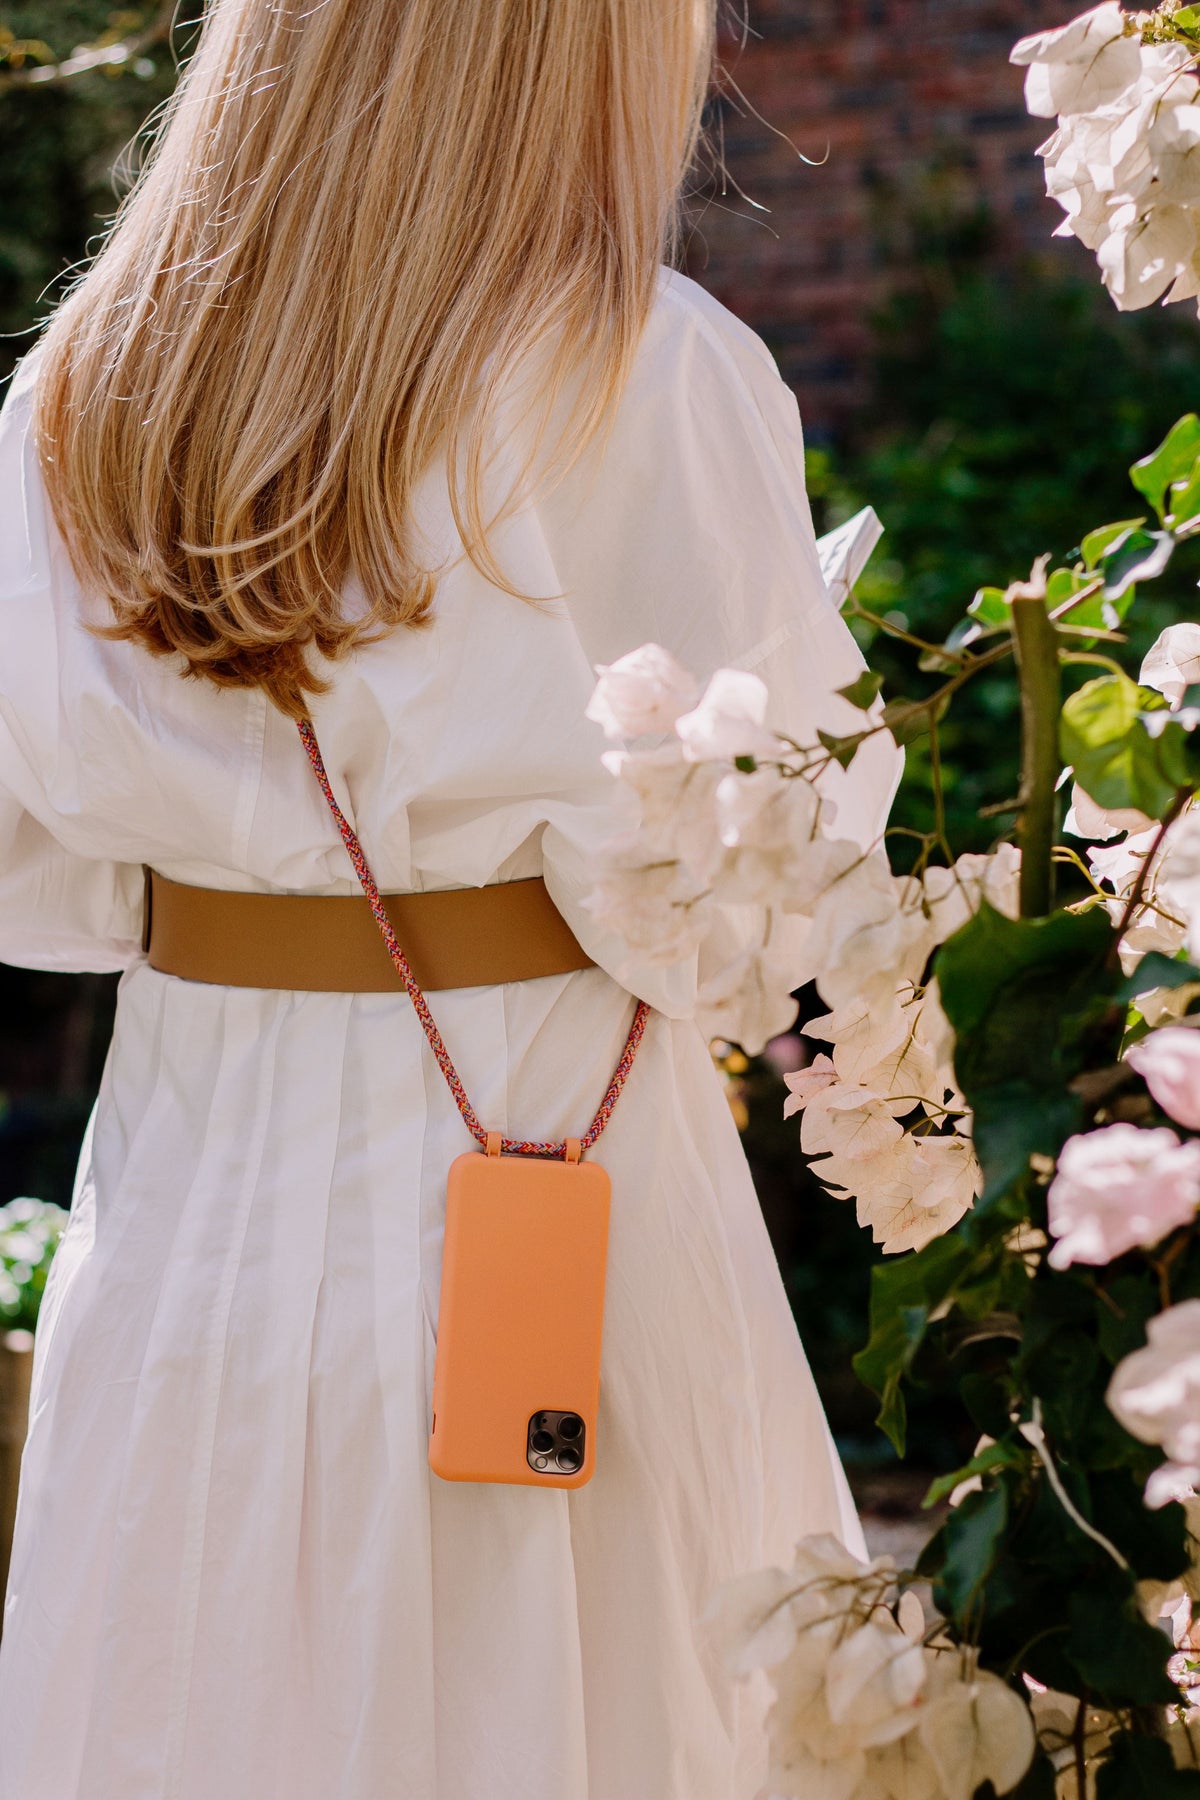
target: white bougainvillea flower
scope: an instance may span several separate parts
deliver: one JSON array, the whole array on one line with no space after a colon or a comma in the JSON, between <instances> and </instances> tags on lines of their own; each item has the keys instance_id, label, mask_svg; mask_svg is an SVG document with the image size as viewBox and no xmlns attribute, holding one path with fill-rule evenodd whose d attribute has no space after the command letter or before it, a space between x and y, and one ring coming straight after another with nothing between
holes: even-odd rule
<instances>
[{"instance_id":1,"label":"white bougainvillea flower","mask_svg":"<svg viewBox=\"0 0 1200 1800\"><path fill-rule=\"evenodd\" d=\"M610 853L596 883L583 904L599 925L619 936L648 963L664 965L680 961L696 950L712 923L712 903L687 870L675 860L651 865L642 860L646 852L632 846Z\"/></svg>"},{"instance_id":2,"label":"white bougainvillea flower","mask_svg":"<svg viewBox=\"0 0 1200 1800\"><path fill-rule=\"evenodd\" d=\"M1200 1032L1181 1026L1169 1026L1151 1032L1126 1053L1126 1060L1143 1078L1151 1094L1169 1117L1190 1130L1200 1131Z\"/></svg>"},{"instance_id":3,"label":"white bougainvillea flower","mask_svg":"<svg viewBox=\"0 0 1200 1800\"><path fill-rule=\"evenodd\" d=\"M863 1086L882 1094L890 1111L899 1119L923 1106L931 1117L938 1118L946 1090L946 1081L935 1057L913 1029L902 1044L865 1069L862 1078Z\"/></svg>"},{"instance_id":4,"label":"white bougainvillea flower","mask_svg":"<svg viewBox=\"0 0 1200 1800\"><path fill-rule=\"evenodd\" d=\"M745 1674L757 1667L772 1666L790 1653L798 1630L828 1622L842 1629L863 1604L864 1588L873 1595L895 1578L895 1562L887 1556L864 1562L850 1553L832 1533L816 1533L799 1540L791 1569L758 1571L732 1579L716 1590L704 1612L704 1621ZM776 1603L786 1597L791 1625L779 1621ZM824 1656L815 1686L824 1680Z\"/></svg>"},{"instance_id":5,"label":"white bougainvillea flower","mask_svg":"<svg viewBox=\"0 0 1200 1800\"><path fill-rule=\"evenodd\" d=\"M748 1055L758 1055L770 1040L788 1031L795 1022L798 1005L790 990L792 968L789 961L760 948L745 952L727 964L701 986L697 998L696 1019L707 1038L723 1037L739 1044Z\"/></svg>"},{"instance_id":6,"label":"white bougainvillea flower","mask_svg":"<svg viewBox=\"0 0 1200 1800\"><path fill-rule=\"evenodd\" d=\"M1074 235L1094 252L1108 235L1111 209L1111 184L1107 179L1107 169L1097 168L1094 154L1089 158L1089 146L1083 139L1083 121L1073 120L1070 129L1061 128L1040 147L1039 153L1044 159L1046 186L1049 197L1057 202L1067 216L1054 232L1056 236Z\"/></svg>"},{"instance_id":7,"label":"white bougainvillea flower","mask_svg":"<svg viewBox=\"0 0 1200 1800\"><path fill-rule=\"evenodd\" d=\"M1169 1503L1185 1501L1192 1496L1200 1482L1200 1466L1166 1462L1152 1472L1147 1481L1144 1494L1144 1504L1151 1510L1158 1510Z\"/></svg>"},{"instance_id":8,"label":"white bougainvillea flower","mask_svg":"<svg viewBox=\"0 0 1200 1800\"><path fill-rule=\"evenodd\" d=\"M1169 1128L1144 1129L1124 1122L1070 1138L1063 1148L1047 1197L1049 1231L1056 1240L1047 1259L1058 1270L1076 1263L1104 1265L1133 1248L1154 1246L1173 1230L1193 1220L1200 1197L1200 1142L1183 1143Z\"/></svg>"},{"instance_id":9,"label":"white bougainvillea flower","mask_svg":"<svg viewBox=\"0 0 1200 1800\"><path fill-rule=\"evenodd\" d=\"M1171 826L1166 836L1157 870L1153 878L1156 896L1172 915L1184 920L1186 926L1183 939L1188 955L1194 960L1200 955L1200 811L1191 808Z\"/></svg>"},{"instance_id":10,"label":"white bougainvillea flower","mask_svg":"<svg viewBox=\"0 0 1200 1800\"><path fill-rule=\"evenodd\" d=\"M661 646L649 642L608 665L597 665L599 681L584 715L600 725L611 740L672 731L678 717L695 704L700 684Z\"/></svg>"},{"instance_id":11,"label":"white bougainvillea flower","mask_svg":"<svg viewBox=\"0 0 1200 1800\"><path fill-rule=\"evenodd\" d=\"M877 1800L884 1800L884 1795L862 1788L868 1765L865 1752L849 1747L827 1759L818 1757L803 1744L792 1741L786 1751L772 1757L765 1792L773 1800Z\"/></svg>"},{"instance_id":12,"label":"white bougainvillea flower","mask_svg":"<svg viewBox=\"0 0 1200 1800\"><path fill-rule=\"evenodd\" d=\"M1012 49L1010 61L1027 69L1025 95L1027 110L1037 118L1088 112L1119 99L1141 73L1140 44L1133 38L1123 36L1124 14L1117 0L1107 0L1066 25L1025 37Z\"/></svg>"},{"instance_id":13,"label":"white bougainvillea flower","mask_svg":"<svg viewBox=\"0 0 1200 1800\"><path fill-rule=\"evenodd\" d=\"M1169 957L1174 956L1184 943L1186 927L1153 906L1139 907L1135 916L1136 922L1127 929L1121 940L1120 953L1123 972L1128 975L1134 974L1143 957L1150 951L1156 951ZM1122 909L1114 902L1109 905L1109 912L1117 923Z\"/></svg>"},{"instance_id":14,"label":"white bougainvillea flower","mask_svg":"<svg viewBox=\"0 0 1200 1800\"><path fill-rule=\"evenodd\" d=\"M723 856L717 828L716 793L722 777L718 766L687 763L676 742L648 751L606 753L601 759L633 802L644 851L642 860L648 863L666 859L682 861L699 884L706 885L715 877Z\"/></svg>"},{"instance_id":15,"label":"white bougainvillea flower","mask_svg":"<svg viewBox=\"0 0 1200 1800\"><path fill-rule=\"evenodd\" d=\"M912 1029L911 1014L902 1008L896 995L872 1005L860 995L834 1011L809 1020L802 1028L803 1035L834 1046L832 1065L840 1079L848 1083L862 1084L865 1070L874 1066L906 1040Z\"/></svg>"},{"instance_id":16,"label":"white bougainvillea flower","mask_svg":"<svg viewBox=\"0 0 1200 1800\"><path fill-rule=\"evenodd\" d=\"M856 1197L858 1222L871 1230L874 1241L889 1255L920 1248L953 1227L971 1207L980 1187L979 1166L969 1140L959 1135L917 1138L909 1134L865 1165L833 1156L814 1167L821 1180L843 1187Z\"/></svg>"},{"instance_id":17,"label":"white bougainvillea flower","mask_svg":"<svg viewBox=\"0 0 1200 1800\"><path fill-rule=\"evenodd\" d=\"M826 1705L834 1724L850 1727L862 1748L887 1743L911 1730L915 1722L914 1711L927 1676L927 1664L922 1647L909 1639L889 1613L882 1611L844 1637L829 1657L825 1674Z\"/></svg>"},{"instance_id":18,"label":"white bougainvillea flower","mask_svg":"<svg viewBox=\"0 0 1200 1800\"><path fill-rule=\"evenodd\" d=\"M881 851L858 860L822 894L814 910L812 931L807 949L822 997L835 1010L861 998L872 1004L893 997L904 971L918 957L926 936L926 921L917 909L903 908L885 856Z\"/></svg>"},{"instance_id":19,"label":"white bougainvillea flower","mask_svg":"<svg viewBox=\"0 0 1200 1800\"><path fill-rule=\"evenodd\" d=\"M1185 207L1161 203L1144 212L1135 200L1115 207L1111 220L1111 233L1095 252L1104 283L1119 310L1137 310L1158 301L1191 267L1197 251L1197 233L1195 216Z\"/></svg>"},{"instance_id":20,"label":"white bougainvillea flower","mask_svg":"<svg viewBox=\"0 0 1200 1800\"><path fill-rule=\"evenodd\" d=\"M933 1054L917 1032L921 1012L916 1002L902 1009L897 1003L880 1005L878 1019L861 1003L808 1022L802 1029L809 1036L834 1043L833 1061L823 1056L817 1059L823 1071L828 1065L850 1094L866 1091L864 1096L884 1102L888 1111L898 1118L912 1111L923 1101L938 1112L947 1086ZM786 1118L807 1104L810 1090L802 1075L783 1113ZM850 1102L830 1099L829 1104L842 1105Z\"/></svg>"},{"instance_id":21,"label":"white bougainvillea flower","mask_svg":"<svg viewBox=\"0 0 1200 1800\"><path fill-rule=\"evenodd\" d=\"M1064 830L1069 834L1094 843L1107 842L1126 832L1141 833L1152 829L1152 821L1137 809L1115 809L1111 811L1099 807L1078 784L1073 783L1071 793L1071 805L1064 822Z\"/></svg>"},{"instance_id":22,"label":"white bougainvillea flower","mask_svg":"<svg viewBox=\"0 0 1200 1800\"><path fill-rule=\"evenodd\" d=\"M813 786L803 779L786 779L773 770L761 769L751 774L731 773L721 778L716 790L716 828L719 842L726 852L718 879L719 896L725 901L756 904L772 903L802 880L822 814L822 800ZM720 765L702 763L688 765L697 769L711 769Z\"/></svg>"},{"instance_id":23,"label":"white bougainvillea flower","mask_svg":"<svg viewBox=\"0 0 1200 1800\"><path fill-rule=\"evenodd\" d=\"M1188 621L1169 626L1161 633L1145 656L1140 673L1141 684L1154 688L1164 695L1171 707L1178 708L1188 687L1200 683L1200 623Z\"/></svg>"},{"instance_id":24,"label":"white bougainvillea flower","mask_svg":"<svg viewBox=\"0 0 1200 1800\"><path fill-rule=\"evenodd\" d=\"M965 854L951 867L936 865L926 868L922 877L906 876L894 878L898 902L903 912L923 921L923 933L913 939L912 948L901 972L914 983L920 978L931 954L978 911L983 897L998 910L1015 919L1019 910L1020 853L1014 846L1004 844L993 855Z\"/></svg>"},{"instance_id":25,"label":"white bougainvillea flower","mask_svg":"<svg viewBox=\"0 0 1200 1800\"><path fill-rule=\"evenodd\" d=\"M956 1079L953 1064L955 1034L942 1005L937 979L933 976L928 983L919 1001L914 1029L917 1037L933 1059L944 1091L956 1095Z\"/></svg>"},{"instance_id":26,"label":"white bougainvillea flower","mask_svg":"<svg viewBox=\"0 0 1200 1800\"><path fill-rule=\"evenodd\" d=\"M1151 105L1147 110L1144 138L1149 159L1153 166L1155 180L1176 205L1193 208L1200 202L1200 106L1189 102L1194 95L1194 84L1178 83L1175 91L1179 96L1189 96L1183 103Z\"/></svg>"},{"instance_id":27,"label":"white bougainvillea flower","mask_svg":"<svg viewBox=\"0 0 1200 1800\"><path fill-rule=\"evenodd\" d=\"M782 896L782 911L812 917L828 892L844 880L853 884L855 872L864 859L864 853L860 846L850 840L818 837L805 845L803 856L797 860L790 873L787 889Z\"/></svg>"},{"instance_id":28,"label":"white bougainvillea flower","mask_svg":"<svg viewBox=\"0 0 1200 1800\"><path fill-rule=\"evenodd\" d=\"M1005 843L990 854L963 854L951 868L932 866L925 871L922 882L925 907L930 917L934 946L945 941L977 912L984 898L996 910L1010 918L1018 917L1021 856L1016 846Z\"/></svg>"},{"instance_id":29,"label":"white bougainvillea flower","mask_svg":"<svg viewBox=\"0 0 1200 1800\"><path fill-rule=\"evenodd\" d=\"M969 1680L961 1679L954 1654L938 1657L932 1684L934 1689L922 1710L918 1731L938 1774L941 1793L949 1800L972 1800L978 1789L989 1780L999 1795L1007 1794L1024 1777L1037 1747L1032 1715L1025 1700L996 1675L978 1669Z\"/></svg>"},{"instance_id":30,"label":"white bougainvillea flower","mask_svg":"<svg viewBox=\"0 0 1200 1800\"><path fill-rule=\"evenodd\" d=\"M1200 996L1200 983L1188 983L1180 987L1152 989L1137 997L1136 1004L1147 1024L1152 1029L1179 1020L1185 1015L1193 1000Z\"/></svg>"},{"instance_id":31,"label":"white bougainvillea flower","mask_svg":"<svg viewBox=\"0 0 1200 1800\"><path fill-rule=\"evenodd\" d=\"M865 1800L943 1800L944 1792L939 1775L918 1731L913 1730L889 1744L867 1751L864 1784L854 1799Z\"/></svg>"},{"instance_id":32,"label":"white bougainvillea flower","mask_svg":"<svg viewBox=\"0 0 1200 1800\"><path fill-rule=\"evenodd\" d=\"M777 1568L756 1570L725 1583L710 1600L701 1621L721 1651L730 1673L740 1678L759 1668L771 1668L793 1653L797 1639L798 1619L790 1600L796 1588L796 1575Z\"/></svg>"},{"instance_id":33,"label":"white bougainvillea flower","mask_svg":"<svg viewBox=\"0 0 1200 1800\"><path fill-rule=\"evenodd\" d=\"M1186 1299L1148 1321L1146 1346L1125 1357L1116 1367L1106 1392L1107 1405L1124 1428L1140 1441L1163 1446L1170 1460L1184 1471L1200 1466L1200 1299Z\"/></svg>"},{"instance_id":34,"label":"white bougainvillea flower","mask_svg":"<svg viewBox=\"0 0 1200 1800\"><path fill-rule=\"evenodd\" d=\"M801 1129L801 1146L807 1156L831 1155L837 1159L839 1183L857 1194L872 1181L870 1169L859 1167L892 1150L905 1135L888 1104L881 1096L855 1085L837 1084L814 1095L805 1106ZM826 1164L818 1164L814 1172L824 1180ZM848 1165L854 1165L852 1180L847 1179Z\"/></svg>"},{"instance_id":35,"label":"white bougainvillea flower","mask_svg":"<svg viewBox=\"0 0 1200 1800\"><path fill-rule=\"evenodd\" d=\"M1131 834L1112 847L1095 847L1088 851L1088 863L1097 882L1107 882L1113 887L1116 897L1120 900L1130 892L1140 877L1146 857L1152 852L1158 838L1158 827L1151 823L1145 830Z\"/></svg>"},{"instance_id":36,"label":"white bougainvillea flower","mask_svg":"<svg viewBox=\"0 0 1200 1800\"><path fill-rule=\"evenodd\" d=\"M673 721L686 758L695 761L732 761L741 757L770 758L779 755L779 738L765 726L768 697L766 686L759 677L744 671L722 668L713 675L697 705Z\"/></svg>"},{"instance_id":37,"label":"white bougainvillea flower","mask_svg":"<svg viewBox=\"0 0 1200 1800\"><path fill-rule=\"evenodd\" d=\"M797 1071L784 1074L784 1082L789 1091L789 1097L785 1103L783 1115L786 1119L803 1109L812 1098L839 1084L839 1077L832 1060L827 1054L822 1053L815 1057L809 1065Z\"/></svg>"}]
</instances>

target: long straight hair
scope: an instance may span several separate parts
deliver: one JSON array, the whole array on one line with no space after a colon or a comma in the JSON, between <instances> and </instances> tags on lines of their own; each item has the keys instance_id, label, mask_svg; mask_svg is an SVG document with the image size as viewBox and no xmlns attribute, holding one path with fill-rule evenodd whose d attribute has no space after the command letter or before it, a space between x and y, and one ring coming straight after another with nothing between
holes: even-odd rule
<instances>
[{"instance_id":1,"label":"long straight hair","mask_svg":"<svg viewBox=\"0 0 1200 1800\"><path fill-rule=\"evenodd\" d=\"M714 52L716 0L210 0L203 28L143 166L99 254L48 322L36 375L35 431L51 506L80 582L107 599L114 619L100 630L183 659L183 670L224 685L262 687L283 711L298 717L324 685L311 656L337 657L379 631L428 620L436 580L415 545L410 513L414 486L436 453L445 452L455 519L467 555L510 593L487 536L512 501L483 516L488 424L515 369L536 368L535 448L564 392L570 403L544 469L567 469L610 417L653 302L659 264L676 252L681 186L696 149ZM362 585L367 610L345 617L342 586L352 571Z\"/></svg>"}]
</instances>

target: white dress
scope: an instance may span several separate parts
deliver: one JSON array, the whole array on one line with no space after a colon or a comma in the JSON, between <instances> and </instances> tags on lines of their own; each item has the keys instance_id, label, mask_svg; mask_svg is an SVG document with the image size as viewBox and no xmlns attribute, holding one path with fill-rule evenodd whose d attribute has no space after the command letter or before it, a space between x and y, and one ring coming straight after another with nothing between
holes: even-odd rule
<instances>
[{"instance_id":1,"label":"white dress","mask_svg":"<svg viewBox=\"0 0 1200 1800\"><path fill-rule=\"evenodd\" d=\"M100 639L48 515L27 424L35 358L19 370L0 419L0 958L37 968L123 970L114 1039L36 1336L33 1396L0 1658L0 1794L7 1800L749 1800L763 1779L762 1689L732 1685L696 1619L719 1581L783 1558L813 1529L862 1542L718 1079L693 1018L697 965L614 975L628 954L583 911L593 847L613 825L601 733L583 717L597 665L654 639L701 675L730 662L762 673L788 730L846 723L843 703L824 699L862 666L817 571L796 407L760 340L687 279L667 271L609 443L499 534L503 566L528 593L567 595L538 608L493 589L464 561L441 578L431 630L396 633L341 666L313 714L332 780L385 890L465 886L539 872L600 967L560 977L433 995L432 1007L481 1119L507 1133L557 1139L586 1127L618 1055L637 991L658 1009L598 1154L614 1193L596 1477L578 1492L440 1482L426 1464L445 1170L470 1141L405 996L230 990L159 975L140 954L142 864L207 887L353 893L357 885L292 725L255 693L216 690L129 645ZM881 828L896 770L874 750L840 783L841 829L869 838ZM455 546L442 469L426 478L417 512L444 550Z\"/></svg>"}]
</instances>

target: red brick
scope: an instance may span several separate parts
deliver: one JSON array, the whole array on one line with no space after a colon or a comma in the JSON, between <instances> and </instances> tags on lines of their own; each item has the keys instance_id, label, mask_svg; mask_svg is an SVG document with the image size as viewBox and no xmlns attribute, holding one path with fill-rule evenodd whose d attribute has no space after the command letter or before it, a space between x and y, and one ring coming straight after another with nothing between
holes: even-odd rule
<instances>
[{"instance_id":1,"label":"red brick","mask_svg":"<svg viewBox=\"0 0 1200 1800\"><path fill-rule=\"evenodd\" d=\"M912 209L934 193L965 218L983 205L991 221L994 259L1001 264L1030 249L1044 250L1059 213L1046 199L1036 148L1048 134L1048 122L1027 117L1021 100L1022 73L1008 65L1008 52L1018 36L1064 22L1080 9L1075 0L782 0L751 0L753 36L741 53L727 37L724 51L748 106L732 96L719 104L730 176L767 214L741 202L733 185L717 204L700 206L687 260L688 271L761 332L795 380L810 437L837 433L871 399L865 378L871 344L867 315L912 274L906 260Z\"/></svg>"}]
</instances>

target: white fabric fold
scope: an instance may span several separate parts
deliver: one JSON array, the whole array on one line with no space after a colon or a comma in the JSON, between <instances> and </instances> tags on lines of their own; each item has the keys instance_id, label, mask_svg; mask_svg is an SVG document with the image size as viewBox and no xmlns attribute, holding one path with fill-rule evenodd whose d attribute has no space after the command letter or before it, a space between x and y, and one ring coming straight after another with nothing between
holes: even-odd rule
<instances>
[{"instance_id":1,"label":"white fabric fold","mask_svg":"<svg viewBox=\"0 0 1200 1800\"><path fill-rule=\"evenodd\" d=\"M614 1190L596 1478L578 1493L440 1483L426 1464L446 1167L471 1142L405 996L233 992L157 975L140 954L141 863L211 887L354 893L355 880L291 725L254 695L181 680L176 664L86 631L95 615L47 518L28 426L33 362L20 371L0 420L0 956L46 968L124 968L114 1042L36 1338L33 1409L0 1655L0 1794L38 1800L752 1800L764 1777L761 1689L731 1685L696 1620L721 1579L789 1556L802 1532L831 1529L857 1550L862 1542L718 1079L693 1020L696 966L614 977L628 946L599 940L583 907L592 857L614 820L600 732L583 717L595 665L653 637L701 674L733 662L764 675L777 719L795 734L843 717L826 695L862 665L820 582L794 404L759 341L685 279L667 273L609 444L500 533L501 563L539 607L496 591L461 561L441 577L431 629L393 635L338 666L314 719L331 777L385 890L472 885L544 870L553 896L602 966L560 978L434 995L431 1004L477 1111L489 1127L546 1139L585 1130L616 1063L638 991L658 1008L598 1154ZM868 840L880 831L896 766L872 750L837 785L843 825ZM432 542L451 543L444 473L430 470L419 503Z\"/></svg>"}]
</instances>

